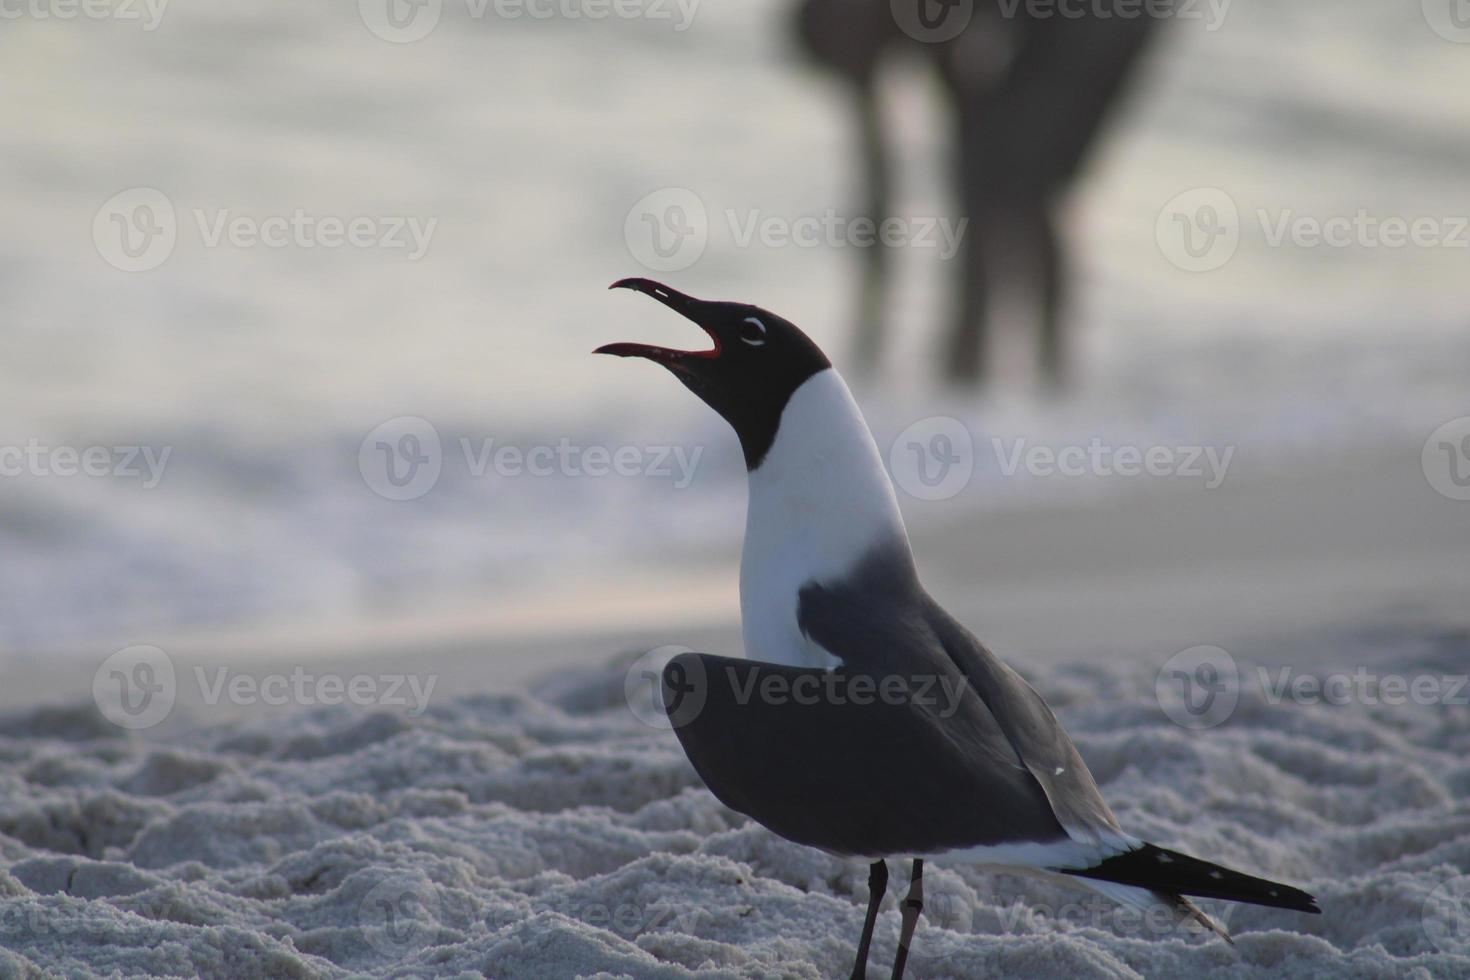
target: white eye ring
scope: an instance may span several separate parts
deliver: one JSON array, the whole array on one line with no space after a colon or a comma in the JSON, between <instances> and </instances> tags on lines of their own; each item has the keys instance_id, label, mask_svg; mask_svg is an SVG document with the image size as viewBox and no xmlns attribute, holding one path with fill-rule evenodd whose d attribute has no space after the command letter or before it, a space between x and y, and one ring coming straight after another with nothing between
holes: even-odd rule
<instances>
[{"instance_id":1,"label":"white eye ring","mask_svg":"<svg viewBox=\"0 0 1470 980\"><path fill-rule=\"evenodd\" d=\"M740 333L740 339L747 344L754 346L762 346L766 341L766 336L767 329L763 322L753 316L743 318L742 324L751 324L758 333L750 336L743 327Z\"/></svg>"}]
</instances>

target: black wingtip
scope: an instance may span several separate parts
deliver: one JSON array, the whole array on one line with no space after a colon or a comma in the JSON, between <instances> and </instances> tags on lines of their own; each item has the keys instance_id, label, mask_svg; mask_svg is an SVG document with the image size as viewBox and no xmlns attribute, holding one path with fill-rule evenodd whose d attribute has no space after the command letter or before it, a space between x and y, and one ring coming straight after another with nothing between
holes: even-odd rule
<instances>
[{"instance_id":1,"label":"black wingtip","mask_svg":"<svg viewBox=\"0 0 1470 980\"><path fill-rule=\"evenodd\" d=\"M1141 887L1166 893L1247 903L1321 915L1321 908L1312 895L1291 886L1241 873L1185 854L1145 843L1140 847L1108 859L1089 869L1068 872L1074 875Z\"/></svg>"}]
</instances>

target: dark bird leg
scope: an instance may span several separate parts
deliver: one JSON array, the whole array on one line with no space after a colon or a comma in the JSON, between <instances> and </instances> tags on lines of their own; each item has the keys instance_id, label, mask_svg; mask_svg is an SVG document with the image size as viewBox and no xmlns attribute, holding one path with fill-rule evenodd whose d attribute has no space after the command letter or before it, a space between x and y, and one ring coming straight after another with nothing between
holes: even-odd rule
<instances>
[{"instance_id":1,"label":"dark bird leg","mask_svg":"<svg viewBox=\"0 0 1470 980\"><path fill-rule=\"evenodd\" d=\"M855 962L850 980L865 980L867 963L871 941L879 908L886 891L888 872L885 861L881 859L871 863L868 884L870 894L868 907Z\"/></svg>"},{"instance_id":2,"label":"dark bird leg","mask_svg":"<svg viewBox=\"0 0 1470 980\"><path fill-rule=\"evenodd\" d=\"M892 980L902 980L911 943L919 915L923 907L922 873L923 863L922 859L915 858L913 862L910 890L900 904L901 914L901 929L898 948L893 967Z\"/></svg>"}]
</instances>

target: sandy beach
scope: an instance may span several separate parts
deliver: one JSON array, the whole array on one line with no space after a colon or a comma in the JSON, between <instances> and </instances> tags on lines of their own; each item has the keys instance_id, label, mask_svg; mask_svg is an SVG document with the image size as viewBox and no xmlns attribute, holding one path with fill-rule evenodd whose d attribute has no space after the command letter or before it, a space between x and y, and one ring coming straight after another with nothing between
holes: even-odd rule
<instances>
[{"instance_id":1,"label":"sandy beach","mask_svg":"<svg viewBox=\"0 0 1470 980\"><path fill-rule=\"evenodd\" d=\"M731 653L738 649L732 565L674 574L640 603L606 597L625 619L602 631L508 610L374 627L289 652L244 656L292 631L168 645L178 699L162 722L129 733L105 719L88 693L96 670L46 669L48 707L21 706L7 683L2 745L7 764L0 822L5 908L2 968L14 975L408 976L429 973L507 977L828 977L845 972L862 913L864 866L786 843L714 801L626 675L637 653L668 642ZM1461 506L1430 492L1413 454L1350 460L1315 474L1233 481L1209 495L1158 490L1087 508L1001 512L963 529L915 520L916 551L934 589L1044 693L1074 736L1125 827L1150 839L1303 886L1322 900L1321 917L1213 903L1239 942L1206 941L1044 882L936 863L911 976L1455 977L1470 969L1463 866L1470 857L1470 714L1462 681L1470 654L1470 614L1462 602L1470 537ZM1163 671L1177 652L1219 647L1238 676L1238 700L1223 717L1196 718L1172 696ZM406 677L401 703L341 704L264 703L265 679L297 672L343 679ZM883 917L874 957L892 957L897 915ZM232 699L223 674L261 684ZM1394 696L1393 676L1432 696Z\"/></svg>"}]
</instances>

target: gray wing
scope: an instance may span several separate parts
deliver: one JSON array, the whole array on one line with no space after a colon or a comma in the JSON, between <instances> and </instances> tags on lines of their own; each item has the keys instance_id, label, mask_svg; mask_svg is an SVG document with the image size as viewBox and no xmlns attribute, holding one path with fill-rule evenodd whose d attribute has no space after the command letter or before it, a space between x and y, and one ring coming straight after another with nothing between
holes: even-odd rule
<instances>
[{"instance_id":1,"label":"gray wing","mask_svg":"<svg viewBox=\"0 0 1470 980\"><path fill-rule=\"evenodd\" d=\"M1056 819L1073 839L1111 852L1134 843L1122 831L1075 746L1042 698L1021 676L998 659L935 602L893 556L877 553L841 585L808 584L800 593L798 617L803 632L851 669L875 673L910 673L927 664L948 666L961 672L981 709L993 719L995 731L1004 744L992 746L991 756L1007 755L1026 768L1046 795Z\"/></svg>"},{"instance_id":2,"label":"gray wing","mask_svg":"<svg viewBox=\"0 0 1470 980\"><path fill-rule=\"evenodd\" d=\"M721 801L787 839L840 854L868 857L928 855L972 846L1068 839L1042 790L1010 751L990 716L973 695L962 703L924 697L855 699L857 681L872 675L788 666L687 652L672 659L662 673L662 698L675 732L701 779ZM925 666L904 676L913 692L933 671ZM948 666L946 673L957 682L959 672Z\"/></svg>"},{"instance_id":3,"label":"gray wing","mask_svg":"<svg viewBox=\"0 0 1470 980\"><path fill-rule=\"evenodd\" d=\"M947 656L956 664L991 711L1020 758L1045 791L1059 822L1074 839L1114 846L1133 842L1123 832L1077 749L1043 698L1025 679L991 653L980 641L925 593L928 617Z\"/></svg>"}]
</instances>

